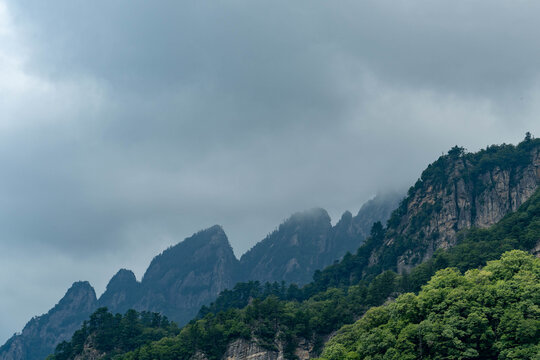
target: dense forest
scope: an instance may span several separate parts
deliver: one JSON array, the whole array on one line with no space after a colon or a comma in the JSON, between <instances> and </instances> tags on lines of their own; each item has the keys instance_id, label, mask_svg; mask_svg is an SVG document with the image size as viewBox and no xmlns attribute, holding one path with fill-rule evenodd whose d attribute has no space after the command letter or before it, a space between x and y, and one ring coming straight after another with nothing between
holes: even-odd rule
<instances>
[{"instance_id":1,"label":"dense forest","mask_svg":"<svg viewBox=\"0 0 540 360\"><path fill-rule=\"evenodd\" d=\"M425 359L540 359L540 259L522 251L514 250L504 254L500 260L490 262L481 269L470 270L463 274L457 268L448 268L438 271L416 296L411 293L403 294L387 305L370 309L361 319L352 325L345 326L327 345L322 355L323 360L388 359L402 360Z\"/></svg>"},{"instance_id":2,"label":"dense forest","mask_svg":"<svg viewBox=\"0 0 540 360\"><path fill-rule=\"evenodd\" d=\"M58 345L54 354L47 359L64 360L72 359L86 351L99 355L106 354L103 359L110 359L116 354L128 352L156 340L177 335L180 329L172 322L158 313L144 312L139 313L134 310L129 310L123 315L119 314L113 315L104 308L100 308L90 316L89 320L84 322L81 328L75 332L70 342L63 342Z\"/></svg>"}]
</instances>

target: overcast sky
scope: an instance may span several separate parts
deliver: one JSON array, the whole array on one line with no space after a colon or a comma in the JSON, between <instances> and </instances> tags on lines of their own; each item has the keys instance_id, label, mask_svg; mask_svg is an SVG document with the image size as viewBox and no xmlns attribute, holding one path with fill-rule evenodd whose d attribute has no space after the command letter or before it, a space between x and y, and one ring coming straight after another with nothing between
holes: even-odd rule
<instances>
[{"instance_id":1,"label":"overcast sky","mask_svg":"<svg viewBox=\"0 0 540 360\"><path fill-rule=\"evenodd\" d=\"M345 209L357 212L362 203L377 193L412 185L425 166L456 143L472 151L494 143L517 143L528 130L540 137L540 3L536 1L441 1L197 0L154 1L132 0L0 0L0 345L32 317L45 312L57 302L74 280L89 280L100 294L111 276L121 267L133 269L139 279L153 256L195 232L217 223L223 226L237 255L241 255L293 212L316 206L326 207L335 221Z\"/></svg>"}]
</instances>

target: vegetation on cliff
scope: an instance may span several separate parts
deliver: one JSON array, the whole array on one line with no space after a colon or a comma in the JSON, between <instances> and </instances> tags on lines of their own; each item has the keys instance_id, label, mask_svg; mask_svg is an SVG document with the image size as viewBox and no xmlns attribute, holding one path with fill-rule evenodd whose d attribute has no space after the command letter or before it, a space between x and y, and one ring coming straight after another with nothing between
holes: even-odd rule
<instances>
[{"instance_id":1,"label":"vegetation on cliff","mask_svg":"<svg viewBox=\"0 0 540 360\"><path fill-rule=\"evenodd\" d=\"M283 284L240 283L232 290L225 291L211 306L202 309L200 313L201 319L190 322L174 337L167 336L156 342L150 342L130 352L117 355L117 359L141 360L150 359L188 359L196 353L201 351L209 359L220 359L229 343L238 338L253 339L269 350L275 350L278 341L285 345L284 352L287 358L295 359L294 351L300 339L307 339L320 348L324 337L344 325L352 323L372 306L378 306L402 293L418 291L439 269L452 268L457 270L446 270L442 274L464 271L485 265L487 261L497 259L505 250L516 249L529 250L540 237L540 190L517 211L507 216L499 223L487 230L471 230L460 234L459 244L447 251L439 250L431 260L417 267L409 274L399 275L391 271L386 271L376 276L365 277L358 270L365 261L365 248L380 241L385 233L380 223L374 225L371 237L355 255L349 254L340 262L316 274L313 282L301 288L294 285L287 287ZM70 359L63 356L63 348L59 347L54 359Z\"/></svg>"},{"instance_id":2,"label":"vegetation on cliff","mask_svg":"<svg viewBox=\"0 0 540 360\"><path fill-rule=\"evenodd\" d=\"M89 320L84 322L81 329L77 330L69 342L64 341L58 345L54 354L48 357L48 360L67 360L80 356L89 351L96 354L104 359L110 359L116 354L128 352L156 340L177 335L179 331L177 325L158 313L144 312L139 313L134 310L128 310L124 315L118 314L114 315L107 311L107 308L100 308L90 316Z\"/></svg>"},{"instance_id":3,"label":"vegetation on cliff","mask_svg":"<svg viewBox=\"0 0 540 360\"><path fill-rule=\"evenodd\" d=\"M405 293L417 293L438 270L452 268L438 274L455 274L484 266L489 261L497 259L507 250L519 249L528 251L535 247L540 237L540 191L536 191L517 211L506 216L495 225L487 229L468 229L457 233L455 244L450 249L437 249L428 260L401 275L396 272L396 261L403 252L417 250L419 232L412 237L410 228L400 236L391 238L405 218L419 229L440 210L441 203L436 203L421 208L413 217L403 212L412 196L423 187L423 183L433 183L439 181L437 167L443 168L448 161L465 161L469 166L465 172L459 175L463 178L490 168L507 166L507 162L513 164L511 169L531 163L531 151L540 145L540 141L529 138L517 146L507 145L489 147L476 154L466 154L463 149L454 148L425 171L420 181L409 192L409 196L394 213L385 228L379 221L373 225L370 236L355 254L346 254L341 261L320 271L315 272L312 282L302 287L282 283L264 284L257 282L238 283L233 289L222 292L216 301L200 310L198 319L191 321L174 337L166 336L156 342L148 342L133 350L125 353L117 352L115 359L142 360L149 359L188 359L200 352L209 360L220 359L231 342L240 338L253 340L268 350L276 350L280 344L286 358L294 359L296 346L304 339L314 345L314 353L322 348L324 338L344 325L351 324L365 313L370 307L378 306ZM60 347L53 359L67 359ZM352 351L344 345L347 355ZM328 351L324 356L332 356ZM406 299L415 295L406 295Z\"/></svg>"}]
</instances>

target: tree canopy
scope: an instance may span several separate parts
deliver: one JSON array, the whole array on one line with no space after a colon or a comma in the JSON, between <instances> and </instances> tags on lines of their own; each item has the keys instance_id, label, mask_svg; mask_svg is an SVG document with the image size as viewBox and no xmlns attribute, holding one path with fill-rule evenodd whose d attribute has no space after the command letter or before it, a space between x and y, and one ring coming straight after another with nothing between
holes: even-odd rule
<instances>
[{"instance_id":1,"label":"tree canopy","mask_svg":"<svg viewBox=\"0 0 540 360\"><path fill-rule=\"evenodd\" d=\"M438 271L416 296L411 293L403 294L390 304L370 309L361 319L352 325L346 326L325 347L321 359L327 360L358 359L411 359L540 359L540 260L523 251L514 250L504 254L500 260L489 262L485 268L470 270L462 274L455 268L448 268Z\"/></svg>"}]
</instances>

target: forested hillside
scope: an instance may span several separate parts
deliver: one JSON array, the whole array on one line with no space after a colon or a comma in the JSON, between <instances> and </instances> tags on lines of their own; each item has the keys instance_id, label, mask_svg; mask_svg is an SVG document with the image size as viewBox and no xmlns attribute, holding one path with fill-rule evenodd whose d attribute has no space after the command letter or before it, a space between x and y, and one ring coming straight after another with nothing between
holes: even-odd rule
<instances>
[{"instance_id":1,"label":"forested hillside","mask_svg":"<svg viewBox=\"0 0 540 360\"><path fill-rule=\"evenodd\" d=\"M174 337L166 337L156 342L147 344L133 351L117 356L118 359L189 359L196 355L198 359L220 359L232 343L241 339L254 343L264 351L271 353L281 352L287 359L294 359L302 355L313 356L320 353L327 336L344 325L352 323L372 306L378 306L402 293L419 290L438 269L455 268L464 271L485 265L487 261L496 259L506 250L515 249L532 250L540 237L540 193L538 190L524 205L491 228L472 230L460 233L457 239L457 245L447 250L439 249L431 260L415 268L408 274L400 275L392 271L385 271L378 275L363 276L362 268L373 245L383 241L386 232L380 223L374 225L371 236L355 255L348 255L339 263L317 273L313 282L301 288L276 284L261 285L256 282L239 284L231 291L225 291L214 304L202 310L203 318L189 323ZM63 351L60 347L53 359L63 358ZM536 306L540 299L536 296Z\"/></svg>"},{"instance_id":2,"label":"forested hillside","mask_svg":"<svg viewBox=\"0 0 540 360\"><path fill-rule=\"evenodd\" d=\"M157 313L143 312L139 313L134 310L128 310L124 315L118 314L114 315L108 312L106 308L100 308L90 316L89 320L84 322L81 329L75 332L70 342L63 342L58 345L56 354L53 358L59 360L66 360L77 356L85 358L111 358L117 353L124 353L135 349L144 344L169 336L174 336L178 334L179 330L176 324L171 322L165 317Z\"/></svg>"},{"instance_id":3,"label":"forested hillside","mask_svg":"<svg viewBox=\"0 0 540 360\"><path fill-rule=\"evenodd\" d=\"M355 217L349 212L345 212L339 222L333 227L325 210L315 209L294 214L263 240L254 246L240 261L235 257L224 230L217 225L201 231L170 248L154 258L140 283L130 270L122 269L112 277L103 295L96 301L95 296L80 299L80 303L66 309L54 308L46 315L36 317L29 322L21 334L16 334L0 348L0 360L39 360L53 351L56 344L69 338L87 316L99 307L107 307L110 311L123 313L131 308L141 311L159 312L182 325L195 317L201 306L214 300L222 290L232 287L238 281L258 280L269 281L281 280L303 284L309 282L314 271L328 265L341 258L348 251L353 251L359 247L368 235L371 224L375 221L388 219L402 197L398 192L379 195L365 203ZM60 303L70 300L67 293Z\"/></svg>"},{"instance_id":4,"label":"forested hillside","mask_svg":"<svg viewBox=\"0 0 540 360\"><path fill-rule=\"evenodd\" d=\"M504 254L500 260L490 262L481 269L470 270L463 274L455 267L438 271L416 296L411 293L403 294L388 305L370 309L359 321L340 330L324 349L321 359L328 360L383 359L407 360L422 359L540 359L540 260L522 251L514 250Z\"/></svg>"}]
</instances>

